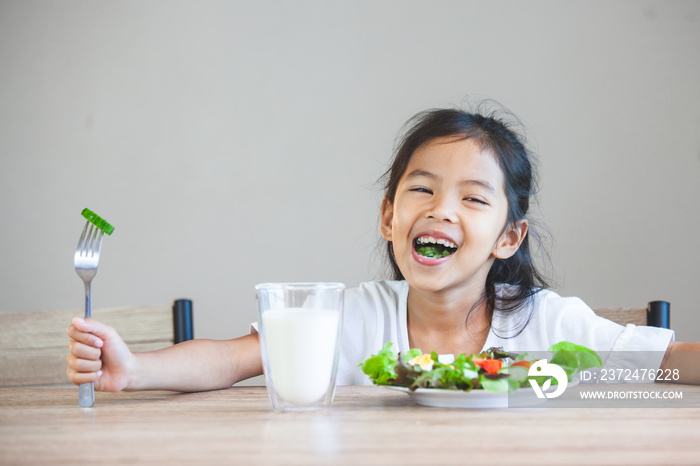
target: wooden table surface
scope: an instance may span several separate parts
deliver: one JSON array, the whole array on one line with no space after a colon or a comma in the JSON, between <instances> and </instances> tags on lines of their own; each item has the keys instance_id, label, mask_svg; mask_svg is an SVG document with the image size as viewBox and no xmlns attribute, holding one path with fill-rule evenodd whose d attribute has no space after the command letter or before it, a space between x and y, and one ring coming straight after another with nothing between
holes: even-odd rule
<instances>
[{"instance_id":1,"label":"wooden table surface","mask_svg":"<svg viewBox=\"0 0 700 466\"><path fill-rule=\"evenodd\" d=\"M225 390L186 394L164 392L98 393L94 408L81 408L77 405L77 387L0 389L0 464L256 464L490 464L700 464L700 408L558 408L553 406L519 409L462 409L434 408L415 405L407 394L381 387L338 387L333 407L326 411L273 413L264 387L235 387ZM679 385L685 400L700 400L700 387Z\"/></svg>"}]
</instances>

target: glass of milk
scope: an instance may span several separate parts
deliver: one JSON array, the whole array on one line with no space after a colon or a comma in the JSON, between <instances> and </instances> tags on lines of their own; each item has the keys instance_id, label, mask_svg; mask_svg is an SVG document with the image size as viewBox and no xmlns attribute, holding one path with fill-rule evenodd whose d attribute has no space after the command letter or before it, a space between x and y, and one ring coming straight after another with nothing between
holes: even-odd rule
<instances>
[{"instance_id":1,"label":"glass of milk","mask_svg":"<svg viewBox=\"0 0 700 466\"><path fill-rule=\"evenodd\" d=\"M267 389L273 408L278 411L291 410L309 410L329 407L333 399L340 349L344 285L340 283L267 283L256 286L259 309L259 332L263 366Z\"/></svg>"}]
</instances>

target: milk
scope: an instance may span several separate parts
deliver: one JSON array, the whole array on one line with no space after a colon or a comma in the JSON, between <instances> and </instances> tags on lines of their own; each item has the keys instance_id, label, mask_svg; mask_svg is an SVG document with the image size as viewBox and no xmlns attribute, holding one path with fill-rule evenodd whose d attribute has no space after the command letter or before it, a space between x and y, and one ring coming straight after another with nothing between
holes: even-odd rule
<instances>
[{"instance_id":1,"label":"milk","mask_svg":"<svg viewBox=\"0 0 700 466\"><path fill-rule=\"evenodd\" d=\"M285 401L297 404L312 403L321 399L327 392L332 376L340 315L340 310L324 310L304 308L285 308L265 311L262 315L262 330L264 335L270 374L276 393Z\"/></svg>"}]
</instances>

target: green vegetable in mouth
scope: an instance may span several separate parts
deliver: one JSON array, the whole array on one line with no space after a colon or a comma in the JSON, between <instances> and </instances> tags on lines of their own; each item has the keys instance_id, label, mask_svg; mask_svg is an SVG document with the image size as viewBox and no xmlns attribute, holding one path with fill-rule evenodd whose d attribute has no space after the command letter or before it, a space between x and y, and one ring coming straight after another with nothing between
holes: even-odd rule
<instances>
[{"instance_id":1,"label":"green vegetable in mouth","mask_svg":"<svg viewBox=\"0 0 700 466\"><path fill-rule=\"evenodd\" d=\"M443 245L437 244L423 244L415 247L416 251L419 255L430 258L441 258L450 255L456 251L456 249L447 247Z\"/></svg>"}]
</instances>

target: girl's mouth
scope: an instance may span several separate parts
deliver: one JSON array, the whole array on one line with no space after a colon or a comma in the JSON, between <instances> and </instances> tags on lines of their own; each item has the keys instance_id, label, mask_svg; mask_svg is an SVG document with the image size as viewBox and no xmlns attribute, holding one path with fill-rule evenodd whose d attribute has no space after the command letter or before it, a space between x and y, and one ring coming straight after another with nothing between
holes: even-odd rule
<instances>
[{"instance_id":1,"label":"girl's mouth","mask_svg":"<svg viewBox=\"0 0 700 466\"><path fill-rule=\"evenodd\" d=\"M417 254L422 257L437 259L446 257L456 252L457 248L457 245L447 239L441 238L435 238L431 236L419 236L414 242L414 249Z\"/></svg>"}]
</instances>

